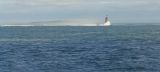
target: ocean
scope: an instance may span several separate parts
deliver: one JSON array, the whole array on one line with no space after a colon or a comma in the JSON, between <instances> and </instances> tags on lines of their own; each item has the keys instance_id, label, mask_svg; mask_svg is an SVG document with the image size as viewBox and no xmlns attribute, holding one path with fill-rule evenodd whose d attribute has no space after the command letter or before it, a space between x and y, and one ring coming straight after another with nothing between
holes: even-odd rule
<instances>
[{"instance_id":1,"label":"ocean","mask_svg":"<svg viewBox=\"0 0 160 72\"><path fill-rule=\"evenodd\" d=\"M120 26L100 27L92 27L64 26L47 27L47 26L43 27L39 26L40 27L0 27L0 72L160 72L160 26L156 25L139 25L135 26L119 25Z\"/></svg>"}]
</instances>

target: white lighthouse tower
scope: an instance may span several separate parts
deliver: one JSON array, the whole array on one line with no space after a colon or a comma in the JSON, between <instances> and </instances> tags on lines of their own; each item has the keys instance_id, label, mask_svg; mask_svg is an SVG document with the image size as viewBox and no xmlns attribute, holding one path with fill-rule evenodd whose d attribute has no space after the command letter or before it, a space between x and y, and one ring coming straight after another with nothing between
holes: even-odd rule
<instances>
[{"instance_id":1,"label":"white lighthouse tower","mask_svg":"<svg viewBox=\"0 0 160 72\"><path fill-rule=\"evenodd\" d=\"M103 26L111 26L111 22L109 21L108 17L105 17L105 24L104 22Z\"/></svg>"}]
</instances>

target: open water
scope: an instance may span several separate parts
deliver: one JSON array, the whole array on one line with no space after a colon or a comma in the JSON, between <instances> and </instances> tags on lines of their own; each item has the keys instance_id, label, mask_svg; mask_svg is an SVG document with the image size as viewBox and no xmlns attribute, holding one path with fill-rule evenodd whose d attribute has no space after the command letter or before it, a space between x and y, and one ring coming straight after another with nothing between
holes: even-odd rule
<instances>
[{"instance_id":1,"label":"open water","mask_svg":"<svg viewBox=\"0 0 160 72\"><path fill-rule=\"evenodd\" d=\"M57 27L4 27L0 27L0 72L160 72L160 26L153 25L149 25L143 26L122 26L100 27Z\"/></svg>"}]
</instances>

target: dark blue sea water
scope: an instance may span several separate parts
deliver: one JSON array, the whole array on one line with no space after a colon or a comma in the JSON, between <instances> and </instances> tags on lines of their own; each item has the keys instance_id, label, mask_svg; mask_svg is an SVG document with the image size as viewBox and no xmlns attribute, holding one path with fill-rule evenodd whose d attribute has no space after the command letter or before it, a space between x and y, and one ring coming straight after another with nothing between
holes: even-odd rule
<instances>
[{"instance_id":1,"label":"dark blue sea water","mask_svg":"<svg viewBox=\"0 0 160 72\"><path fill-rule=\"evenodd\" d=\"M160 26L151 26L122 26L100 27L0 27L0 72L160 72Z\"/></svg>"}]
</instances>

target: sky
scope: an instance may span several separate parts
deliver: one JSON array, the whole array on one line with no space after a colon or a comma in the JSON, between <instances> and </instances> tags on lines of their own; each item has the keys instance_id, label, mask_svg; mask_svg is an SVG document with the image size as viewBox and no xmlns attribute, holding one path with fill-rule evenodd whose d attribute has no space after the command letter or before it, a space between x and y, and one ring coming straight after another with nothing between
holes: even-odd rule
<instances>
[{"instance_id":1,"label":"sky","mask_svg":"<svg viewBox=\"0 0 160 72\"><path fill-rule=\"evenodd\" d=\"M0 0L0 22L1 24L19 22L26 22L41 21L60 20L64 20L71 19L69 20L80 19L89 19L94 21L95 20L103 20L106 15L108 16L110 20L114 23L126 23L131 22L129 23L138 22L143 22L147 23L152 22L156 23L160 22L160 0Z\"/></svg>"}]
</instances>

